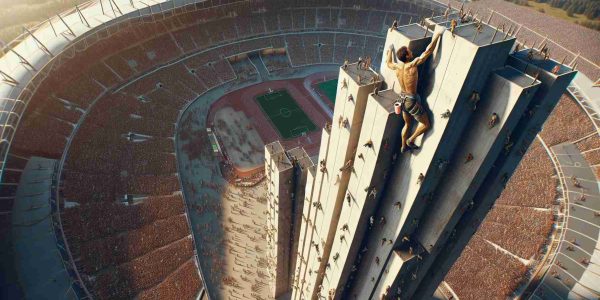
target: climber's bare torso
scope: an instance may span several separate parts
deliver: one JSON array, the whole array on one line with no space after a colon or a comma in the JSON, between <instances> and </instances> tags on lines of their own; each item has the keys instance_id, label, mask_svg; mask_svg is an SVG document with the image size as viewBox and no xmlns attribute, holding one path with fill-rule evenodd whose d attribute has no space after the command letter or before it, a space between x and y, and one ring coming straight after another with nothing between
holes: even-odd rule
<instances>
[{"instance_id":1,"label":"climber's bare torso","mask_svg":"<svg viewBox=\"0 0 600 300\"><path fill-rule=\"evenodd\" d=\"M407 94L412 95L416 95L417 91L417 84L419 75L418 74L418 70L417 66L411 62L409 63L404 63L400 62L396 64L395 72L401 88L401 91Z\"/></svg>"},{"instance_id":2,"label":"climber's bare torso","mask_svg":"<svg viewBox=\"0 0 600 300\"><path fill-rule=\"evenodd\" d=\"M419 77L418 70L418 66L424 63L432 53L444 29L440 28L440 30L436 30L431 42L420 56L413 57L412 52L405 46L401 47L396 54L397 62L393 63L393 46L388 50L386 62L388 68L394 71L400 85L401 91L400 100L403 118L405 124L402 133L402 141L401 152L410 151L420 148L415 143L415 139L426 132L430 126L429 118L420 102L420 98L417 92L417 86ZM411 120L414 119L420 123L414 133L410 135Z\"/></svg>"}]
</instances>

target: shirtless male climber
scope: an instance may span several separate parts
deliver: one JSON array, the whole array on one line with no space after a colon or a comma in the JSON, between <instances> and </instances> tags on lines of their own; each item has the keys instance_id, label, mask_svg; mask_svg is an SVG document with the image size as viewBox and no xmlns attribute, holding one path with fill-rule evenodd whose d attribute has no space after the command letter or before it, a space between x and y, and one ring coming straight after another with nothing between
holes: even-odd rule
<instances>
[{"instance_id":1,"label":"shirtless male climber","mask_svg":"<svg viewBox=\"0 0 600 300\"><path fill-rule=\"evenodd\" d=\"M402 133L402 140L401 153L419 148L415 143L416 138L425 133L430 127L430 121L427 113L421 103L421 97L417 94L418 74L418 66L424 63L433 52L439 38L445 29L440 27L435 32L431 42L423 53L418 57L414 58L413 53L404 45L395 53L399 63L393 63L392 57L393 45L391 45L387 53L387 67L395 71L401 88L400 101L403 117L405 124ZM419 123L414 133L409 137L411 124L413 117Z\"/></svg>"}]
</instances>

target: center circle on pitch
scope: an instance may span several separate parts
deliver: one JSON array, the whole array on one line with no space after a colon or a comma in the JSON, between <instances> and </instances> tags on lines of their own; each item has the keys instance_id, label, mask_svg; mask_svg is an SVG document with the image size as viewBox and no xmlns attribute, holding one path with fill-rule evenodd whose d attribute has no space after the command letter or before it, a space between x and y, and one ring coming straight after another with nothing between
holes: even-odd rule
<instances>
[{"instance_id":1,"label":"center circle on pitch","mask_svg":"<svg viewBox=\"0 0 600 300\"><path fill-rule=\"evenodd\" d=\"M291 117L292 113L288 108L281 108L280 111L280 115L285 118L287 118Z\"/></svg>"}]
</instances>

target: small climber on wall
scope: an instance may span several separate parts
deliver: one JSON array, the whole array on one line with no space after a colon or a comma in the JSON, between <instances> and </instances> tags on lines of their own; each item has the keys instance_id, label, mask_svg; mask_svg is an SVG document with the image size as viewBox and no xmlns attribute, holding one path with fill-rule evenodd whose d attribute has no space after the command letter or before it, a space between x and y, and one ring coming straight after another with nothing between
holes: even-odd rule
<instances>
[{"instance_id":1,"label":"small climber on wall","mask_svg":"<svg viewBox=\"0 0 600 300\"><path fill-rule=\"evenodd\" d=\"M395 71L401 88L400 101L403 118L405 122L402 134L402 141L401 152L411 151L419 148L415 143L416 138L425 133L430 127L430 123L428 115L421 103L421 97L417 94L418 72L418 66L424 63L433 52L439 38L445 29L439 27L435 32L431 42L423 53L418 57L414 58L412 53L406 46L402 46L396 53L398 63L393 63L392 57L393 45L391 45L387 53L387 67ZM411 123L413 118L419 123L414 133L409 137Z\"/></svg>"}]
</instances>

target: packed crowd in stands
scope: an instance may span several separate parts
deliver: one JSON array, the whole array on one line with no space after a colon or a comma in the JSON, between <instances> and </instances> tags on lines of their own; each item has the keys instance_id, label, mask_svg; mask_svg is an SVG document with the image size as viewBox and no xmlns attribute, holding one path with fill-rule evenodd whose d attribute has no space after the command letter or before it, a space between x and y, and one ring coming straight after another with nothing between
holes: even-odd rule
<instances>
[{"instance_id":1,"label":"packed crowd in stands","mask_svg":"<svg viewBox=\"0 0 600 300\"><path fill-rule=\"evenodd\" d=\"M460 299L507 299L503 295L510 294L519 283L527 270L527 267L517 260L497 249L492 245L476 234L464 250L459 260L455 264L445 279L450 285Z\"/></svg>"},{"instance_id":2,"label":"packed crowd in stands","mask_svg":"<svg viewBox=\"0 0 600 300\"><path fill-rule=\"evenodd\" d=\"M559 103L545 124L541 135L546 144L550 147L565 142L570 141L574 142L596 131L590 119L585 113L577 102L576 102L569 96L563 95Z\"/></svg>"},{"instance_id":3,"label":"packed crowd in stands","mask_svg":"<svg viewBox=\"0 0 600 300\"><path fill-rule=\"evenodd\" d=\"M495 205L486 218L445 279L460 299L466 299L503 299L510 296L523 281L532 264L543 255L542 250L547 243L553 221L550 207L555 202L557 195L556 189L558 182L553 178L554 172L552 161L539 141L534 141Z\"/></svg>"},{"instance_id":4,"label":"packed crowd in stands","mask_svg":"<svg viewBox=\"0 0 600 300\"><path fill-rule=\"evenodd\" d=\"M230 4L217 8L183 10L157 18L152 22L139 18L112 25L82 39L69 48L33 80L27 109L15 134L7 167L22 169L25 163L14 155L26 157L36 155L58 159L68 150L61 180L61 197L71 205L61 210L64 229L79 270L92 293L100 298L194 298L202 284L193 257L193 249L178 177L173 138L180 109L206 91L232 80L253 76L256 72L248 59L232 62L226 57L266 48L285 48L289 59L263 57L268 70L321 63L337 63L382 51L384 30L397 18L401 25L431 14L431 10L410 2L398 1L362 2L359 8L330 1L307 4L302 1L281 1L266 9L247 2ZM554 200L554 182L549 158L542 156L534 158L529 154L511 181L497 208L489 216L502 226L477 235L466 250L448 280L455 289L464 291L465 300L470 295L507 295L528 269L521 262L493 248L486 239L526 259L536 255L546 241L543 237L548 234L550 214L532 208L548 208ZM592 130L578 123L581 117L564 99L546 126L544 137L550 145L583 137ZM501 283L496 290L487 290L473 278ZM587 155L598 164L597 151ZM522 206L523 212L510 209L509 205ZM515 217L507 220L500 215L508 212ZM7 175L4 180L16 182L15 176ZM583 147L597 147L596 141L592 141ZM130 197L142 200L133 206ZM537 144L529 153L541 151ZM529 179L540 184L522 184ZM310 30L319 32L308 34L298 33Z\"/></svg>"},{"instance_id":5,"label":"packed crowd in stands","mask_svg":"<svg viewBox=\"0 0 600 300\"><path fill-rule=\"evenodd\" d=\"M82 114L104 91L182 56L205 49L204 53L189 58L190 72L201 78L202 84L208 89L233 78L233 74L222 57L265 48L286 48L293 66L298 66L329 62L342 63L346 58L355 59L362 55L376 53L383 43L382 35L395 18L404 24L417 15L429 15L430 10L407 2L385 2L376 4L363 4L365 8L374 5L377 10L357 10L353 8L295 8L287 10L273 10L247 16L248 12L253 10L249 3L232 5L232 10L245 17L229 18L221 10L211 9L181 13L156 22L146 22L136 19L105 29L84 39L87 48L75 51L75 46L64 51L73 57L60 57L52 70L64 76L47 76L41 83L30 102L28 114L49 115L53 118L70 123L77 123ZM19 127L15 146L20 152L28 155L37 154L56 158L61 156L71 129L65 131L57 130L50 134L41 134L39 128L48 124L26 118ZM304 35L275 36L261 38L256 35L277 34L284 32L304 31L308 29L344 31L349 33L319 33ZM101 57L101 63L93 64L87 57ZM217 71L219 82L211 74L212 70ZM202 26L192 26L201 21L207 22ZM209 50L216 46L223 46L218 50ZM199 14L206 18L201 19L195 18ZM216 20L209 19L212 14ZM35 138L17 138L26 136ZM379 37L371 37L375 33Z\"/></svg>"},{"instance_id":6,"label":"packed crowd in stands","mask_svg":"<svg viewBox=\"0 0 600 300\"><path fill-rule=\"evenodd\" d=\"M553 222L552 208L557 205L559 183L551 158L539 140L535 140L527 152L496 203L463 253L445 279L460 299L503 299L510 296L527 279L526 275L537 266L535 261L540 259L548 245ZM564 95L544 126L540 136L546 145L550 147L564 142L574 142L584 154L599 152L600 138L595 130L591 121L580 106L569 96ZM592 165L599 163L588 159Z\"/></svg>"},{"instance_id":7,"label":"packed crowd in stands","mask_svg":"<svg viewBox=\"0 0 600 300\"><path fill-rule=\"evenodd\" d=\"M200 278L196 276L198 267L193 260L189 260L181 265L177 271L171 276L167 277L164 281L149 289L142 291L138 296L139 300L152 299L194 299L198 292L197 287L202 285ZM206 293L202 300L208 300Z\"/></svg>"}]
</instances>

